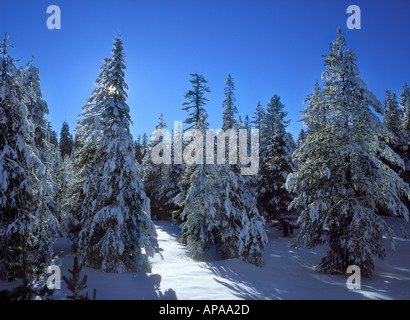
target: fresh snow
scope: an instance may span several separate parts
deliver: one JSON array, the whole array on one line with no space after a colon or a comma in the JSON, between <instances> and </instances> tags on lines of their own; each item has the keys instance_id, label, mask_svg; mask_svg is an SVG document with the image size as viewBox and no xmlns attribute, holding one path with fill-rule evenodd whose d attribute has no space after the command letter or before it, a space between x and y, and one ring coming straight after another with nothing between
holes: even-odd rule
<instances>
[{"instance_id":1,"label":"fresh snow","mask_svg":"<svg viewBox=\"0 0 410 320\"><path fill-rule=\"evenodd\" d=\"M83 293L88 292L91 296L93 288L97 288L97 299L114 300L172 299L189 300L232 300L243 299L247 300L306 299L410 299L410 239L395 237L396 247L393 251L388 240L384 244L387 250L387 258L383 261L375 259L375 275L370 279L362 278L361 290L349 290L346 285L349 274L330 275L317 273L314 269L326 252L326 248L318 248L314 250L292 248L296 235L289 238L281 238L281 232L272 227L266 227L269 240L262 257L262 266L258 267L244 262L239 259L233 259L214 261L197 261L190 258L185 245L179 242L180 232L177 227L166 221L155 221L158 237L159 250L151 260L152 272L134 272L119 274L101 272L87 267L83 268L81 275L88 275L88 287ZM53 263L61 267L61 274L70 277L67 269L73 266L73 254L70 248L71 244L68 239L62 238L55 243ZM397 236L401 234L400 227L401 220L396 218L385 218ZM55 290L52 299L65 299L69 292L65 284L62 280L61 290ZM0 289L10 289L12 284L0 281Z\"/></svg>"}]
</instances>

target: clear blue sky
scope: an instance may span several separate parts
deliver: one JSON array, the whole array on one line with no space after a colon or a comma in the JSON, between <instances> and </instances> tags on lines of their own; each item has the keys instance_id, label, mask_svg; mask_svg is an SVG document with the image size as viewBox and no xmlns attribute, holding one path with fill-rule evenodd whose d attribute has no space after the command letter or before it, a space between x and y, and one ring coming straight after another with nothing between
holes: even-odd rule
<instances>
[{"instance_id":1,"label":"clear blue sky","mask_svg":"<svg viewBox=\"0 0 410 320\"><path fill-rule=\"evenodd\" d=\"M410 83L410 0L381 1L377 0L205 0L121 0L117 1L65 0L3 0L1 6L0 32L10 34L10 43L16 47L11 54L25 64L35 55L35 65L40 68L41 87L50 109L49 119L59 134L63 120L68 120L71 131L75 126L77 117L92 91L103 59L110 56L115 32L121 32L127 57L126 81L129 85L128 100L134 125L131 130L134 135L152 132L162 111L169 128L173 128L173 121L184 120L186 115L181 109L184 94L190 87L190 72L203 74L212 90L207 108L211 129L221 128L221 120L224 82L230 72L235 81L237 106L242 117L252 115L259 100L265 106L274 94L280 95L291 120L289 130L296 136L303 126L299 123L303 100L311 92L315 79L319 79L324 70L322 55L327 54L330 42L337 37L336 30L341 27L347 39L348 47L357 52L360 74L372 92L383 102L386 89L399 94L404 83ZM346 28L347 7L353 3L361 7L361 30L350 30ZM48 6L54 4L61 7L62 30L49 30L46 25Z\"/></svg>"}]
</instances>

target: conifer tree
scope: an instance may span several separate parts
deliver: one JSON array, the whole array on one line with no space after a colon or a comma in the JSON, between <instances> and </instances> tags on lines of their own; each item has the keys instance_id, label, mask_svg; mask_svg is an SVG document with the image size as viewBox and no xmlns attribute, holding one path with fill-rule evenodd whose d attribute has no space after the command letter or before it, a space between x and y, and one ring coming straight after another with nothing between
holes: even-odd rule
<instances>
[{"instance_id":1,"label":"conifer tree","mask_svg":"<svg viewBox=\"0 0 410 320\"><path fill-rule=\"evenodd\" d=\"M234 81L231 75L229 74L226 80L225 84L224 93L225 99L222 104L223 110L224 108L222 119L222 129L225 130L229 129L234 127L236 121L235 120L235 114L239 112L238 111L235 105L236 100L234 94L235 88Z\"/></svg>"},{"instance_id":2,"label":"conifer tree","mask_svg":"<svg viewBox=\"0 0 410 320\"><path fill-rule=\"evenodd\" d=\"M274 95L271 99L266 110L264 118L264 127L262 133L262 140L266 143L261 152L260 169L258 175L257 192L258 210L270 221L276 220L280 223L284 236L288 236L292 230L296 220L296 214L295 209L289 213L287 209L293 197L285 188L286 177L294 168L292 161L292 154L295 148L295 144L292 137L286 131L289 121L285 119L287 113L278 95Z\"/></svg>"},{"instance_id":3,"label":"conifer tree","mask_svg":"<svg viewBox=\"0 0 410 320\"><path fill-rule=\"evenodd\" d=\"M24 273L23 282L39 274L51 258L51 245L54 239L53 228L54 218L47 209L47 204L44 198L46 191L40 179L45 170L35 146L35 128L27 106L35 97L35 91L29 91L16 66L16 61L9 53L9 48L13 48L8 42L7 33L0 45L0 133L0 195L0 277L10 279L21 279Z\"/></svg>"},{"instance_id":4,"label":"conifer tree","mask_svg":"<svg viewBox=\"0 0 410 320\"><path fill-rule=\"evenodd\" d=\"M58 140L56 131L54 130L52 125L51 122L48 122L47 127L48 134L49 136L49 140L51 144L53 144L56 149L58 149Z\"/></svg>"},{"instance_id":5,"label":"conifer tree","mask_svg":"<svg viewBox=\"0 0 410 320\"><path fill-rule=\"evenodd\" d=\"M346 39L339 28L338 38L331 43L329 55L324 56L326 69L323 75L325 81L321 99L317 100L310 99L310 103L302 114L304 123L307 127L307 134L305 142L294 154L295 159L299 164L295 171L288 176L287 189L297 194L290 207L303 209L299 220L301 229L298 235L297 246L315 247L319 245L329 245L329 250L316 269L325 273L345 272L349 265L360 266L362 276L371 276L374 271L373 256L384 258L386 253L381 243L384 236L392 241L392 231L375 210L379 206L394 216L404 216L408 221L408 211L400 199L403 194L409 197L409 186L388 166L384 163L383 158L394 164L403 165L402 161L385 142L391 137L391 133L371 110L371 105L377 113L383 114L382 105L368 89L360 77L356 63L357 58L353 51L346 49Z\"/></svg>"},{"instance_id":6,"label":"conifer tree","mask_svg":"<svg viewBox=\"0 0 410 320\"><path fill-rule=\"evenodd\" d=\"M167 192L166 177L168 168L168 164L163 163L159 164L155 164L152 159L151 149L157 145L157 144L162 142L165 137L161 136L159 142L150 142L148 149L148 154L143 163L143 180L145 192L150 199L151 207L151 214L158 219L167 220L169 213L168 208L166 204L168 200L166 196ZM166 129L167 126L163 118L162 112L155 128L157 130Z\"/></svg>"},{"instance_id":7,"label":"conifer tree","mask_svg":"<svg viewBox=\"0 0 410 320\"><path fill-rule=\"evenodd\" d=\"M300 129L302 130L300 131L298 137L296 141L296 147L299 148L304 142L306 137L306 133L304 129Z\"/></svg>"},{"instance_id":8,"label":"conifer tree","mask_svg":"<svg viewBox=\"0 0 410 320\"><path fill-rule=\"evenodd\" d=\"M232 258L239 257L247 262L259 265L262 253L267 241L264 225L264 219L260 216L256 207L255 194L253 189L239 173L239 169L236 165L222 164L195 164L186 166L185 171L180 183L180 193L174 198L179 209L174 213L173 218L176 223L180 225L183 240L187 245L192 256L197 259L205 259L214 257L225 258ZM197 122L192 122L192 127L200 130L204 136L208 126L206 119L206 113L204 109ZM238 130L237 123L230 124L226 122L225 130Z\"/></svg>"},{"instance_id":9,"label":"conifer tree","mask_svg":"<svg viewBox=\"0 0 410 320\"><path fill-rule=\"evenodd\" d=\"M251 118L253 119L250 123L254 125L253 127L257 129L262 130L264 122L265 116L265 111L259 100L257 105L256 110L253 117Z\"/></svg>"},{"instance_id":10,"label":"conifer tree","mask_svg":"<svg viewBox=\"0 0 410 320\"><path fill-rule=\"evenodd\" d=\"M48 103L43 99L40 84L39 70L33 63L34 56L31 61L27 65L27 70L21 69L21 74L20 75L24 88L29 99L26 104L29 112L29 118L33 124L34 128L34 138L35 146L42 162L45 164L47 163L49 149L50 149L48 132L47 129L48 122L45 116L49 114Z\"/></svg>"},{"instance_id":11,"label":"conifer tree","mask_svg":"<svg viewBox=\"0 0 410 320\"><path fill-rule=\"evenodd\" d=\"M49 112L48 106L47 102L43 99L40 84L40 80L39 69L33 65L34 56L31 61L26 65L26 69L20 67L19 72L19 78L26 96L27 96L26 104L28 111L28 119L33 124L34 136L34 141L33 150L35 154L39 159L42 165L35 166L36 176L39 182L34 189L37 189L37 207L44 211L44 214L50 218L49 221L53 225L49 227L57 231L58 227L54 224L59 221L58 216L60 205L56 198L57 189L56 182L56 175L59 169L54 167L54 145L49 140L49 136L47 128L48 123L46 116Z\"/></svg>"},{"instance_id":12,"label":"conifer tree","mask_svg":"<svg viewBox=\"0 0 410 320\"><path fill-rule=\"evenodd\" d=\"M403 122L402 126L405 133L409 138L410 136L410 90L407 84L406 83L403 87L400 97L399 104L402 106L403 110Z\"/></svg>"},{"instance_id":13,"label":"conifer tree","mask_svg":"<svg viewBox=\"0 0 410 320\"><path fill-rule=\"evenodd\" d=\"M385 112L383 121L387 128L391 131L399 138L402 134L402 124L401 126L402 121L401 112L397 100L396 94L392 93L387 89L385 99Z\"/></svg>"},{"instance_id":14,"label":"conifer tree","mask_svg":"<svg viewBox=\"0 0 410 320\"><path fill-rule=\"evenodd\" d=\"M196 259L203 259L216 249L217 243L216 236L218 229L215 223L216 215L220 213L221 202L220 195L220 171L218 167L213 165L203 165L203 158L199 164L195 162L191 164L186 165L184 173L180 183L180 193L175 197L174 201L178 208L173 214L173 220L181 227L182 239L186 244L191 255ZM196 129L200 131L204 137L209 125L206 120L207 114L204 108L208 99L203 95L211 90L205 85L207 82L203 77L197 74L190 74L194 78L190 81L193 85L193 89L186 92L182 110L188 111L188 115L184 123L189 125L188 129ZM202 147L205 147L205 140L202 140ZM195 152L200 152L200 150L195 150Z\"/></svg>"},{"instance_id":15,"label":"conifer tree","mask_svg":"<svg viewBox=\"0 0 410 320\"><path fill-rule=\"evenodd\" d=\"M394 134L391 140L386 142L394 152L404 159L405 153L404 148L406 143L402 125L402 116L401 111L398 104L396 94L392 93L387 89L385 99L385 111L383 119L383 122L388 129ZM400 169L400 166L396 166L392 165L392 168L400 175L402 170L404 169Z\"/></svg>"},{"instance_id":16,"label":"conifer tree","mask_svg":"<svg viewBox=\"0 0 410 320\"><path fill-rule=\"evenodd\" d=\"M79 222L81 226L78 236L78 251L82 258L89 266L108 272L122 272L148 267L148 257L154 254L153 243L156 237L156 230L150 218L149 198L146 197L135 160L133 141L129 127L131 122L130 109L126 102L128 87L124 80L125 58L121 36L117 35L115 39L111 59L105 59L101 74L96 83L97 87L94 91L85 109L84 117L79 124L78 131L84 133L91 130L92 135L83 140L85 145L78 156L77 162L80 166L80 176L78 182L83 190L79 195L77 208L81 211Z\"/></svg>"},{"instance_id":17,"label":"conifer tree","mask_svg":"<svg viewBox=\"0 0 410 320\"><path fill-rule=\"evenodd\" d=\"M73 139L72 135L69 130L69 126L67 122L65 120L62 125L60 136L59 148L60 150L61 158L63 159L68 156L69 157L71 156L73 149L74 142Z\"/></svg>"},{"instance_id":18,"label":"conifer tree","mask_svg":"<svg viewBox=\"0 0 410 320\"><path fill-rule=\"evenodd\" d=\"M146 133L143 133L141 143L141 151L142 159L143 159L147 156L149 147L149 142L148 137Z\"/></svg>"},{"instance_id":19,"label":"conifer tree","mask_svg":"<svg viewBox=\"0 0 410 320\"><path fill-rule=\"evenodd\" d=\"M191 73L192 79L189 81L192 85L192 89L187 91L184 97L187 101L183 103L183 107L182 110L188 112L188 116L184 122L184 123L188 125L187 130L194 128L199 129L200 120L201 120L201 114L205 114L205 110L204 107L209 99L205 98L205 94L210 92L210 88L206 84L208 83L203 76L196 73ZM204 116L202 119L207 119Z\"/></svg>"},{"instance_id":20,"label":"conifer tree","mask_svg":"<svg viewBox=\"0 0 410 320\"><path fill-rule=\"evenodd\" d=\"M138 134L136 141L135 139L134 145L135 157L138 163L138 164L142 164L143 157L142 152L141 136L139 135Z\"/></svg>"}]
</instances>

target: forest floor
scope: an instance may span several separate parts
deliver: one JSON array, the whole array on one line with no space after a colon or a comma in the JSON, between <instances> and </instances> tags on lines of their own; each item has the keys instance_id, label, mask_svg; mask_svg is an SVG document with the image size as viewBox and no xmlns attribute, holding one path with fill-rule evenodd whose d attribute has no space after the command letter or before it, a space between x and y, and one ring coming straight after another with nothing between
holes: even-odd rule
<instances>
[{"instance_id":1,"label":"forest floor","mask_svg":"<svg viewBox=\"0 0 410 320\"><path fill-rule=\"evenodd\" d=\"M121 274L104 273L87 267L83 268L81 275L88 275L87 290L90 296L95 287L97 291L97 299L112 300L145 300L168 299L193 300L231 300L242 299L246 300L307 299L335 300L378 299L410 299L410 239L395 237L395 250L392 249L390 242L383 243L387 250L386 260L375 260L375 274L371 279L361 278L361 289L349 289L345 283L351 274L330 275L317 273L314 269L326 252L326 248L320 247L313 250L292 248L296 234L284 239L276 228L268 226L267 231L269 242L266 247L262 259L262 266L258 267L236 259L205 261L197 261L188 257L186 246L178 241L180 234L178 228L167 221L154 221L157 229L159 250L151 260L151 270L147 272L133 272ZM61 274L70 277L68 270L72 268L74 255L68 239L62 238L55 243L53 263L61 268ZM66 299L69 294L66 284L62 280L60 289L55 291L50 299ZM399 219L387 218L396 235L400 235ZM0 282L0 289L8 288L13 284Z\"/></svg>"}]
</instances>

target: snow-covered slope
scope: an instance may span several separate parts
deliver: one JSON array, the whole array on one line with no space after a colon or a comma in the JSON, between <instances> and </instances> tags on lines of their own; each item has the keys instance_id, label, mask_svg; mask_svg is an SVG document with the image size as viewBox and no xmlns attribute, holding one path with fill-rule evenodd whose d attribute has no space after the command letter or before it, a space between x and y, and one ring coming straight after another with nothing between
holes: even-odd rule
<instances>
[{"instance_id":1,"label":"snow-covered slope","mask_svg":"<svg viewBox=\"0 0 410 320\"><path fill-rule=\"evenodd\" d=\"M223 299L394 299L410 299L410 239L396 238L396 248L394 252L389 243L385 243L387 250L387 257L384 261L376 260L375 276L370 279L362 278L361 290L349 290L345 283L350 274L331 275L319 274L313 270L325 253L325 247L312 250L291 248L296 238L282 238L281 233L272 228L267 228L269 240L262 258L262 267L257 267L237 259L201 262L190 258L184 245L178 242L179 230L169 222L155 221L158 235L159 250L151 260L152 268L150 273L138 272L119 274L105 273L89 268L84 268L82 274L88 274L88 291L91 295L93 289L97 288L97 299L150 299L218 300ZM73 257L70 247L70 242L66 239L59 239L54 247L55 256L54 263L60 266L62 275L70 276L67 269L72 267ZM60 290L56 290L51 299L65 299L69 293L63 281ZM400 234L399 219L387 218L396 234ZM0 289L10 288L10 284L0 282Z\"/></svg>"},{"instance_id":2,"label":"snow-covered slope","mask_svg":"<svg viewBox=\"0 0 410 320\"><path fill-rule=\"evenodd\" d=\"M294 238L281 238L281 233L272 228L268 228L269 241L262 258L262 267L257 267L243 262L237 259L207 262L197 262L187 257L184 246L177 242L178 234L178 229L167 222L156 222L160 248L164 249L152 259L152 272L161 274L162 280L160 285L162 289L172 288L175 292L178 299L410 299L410 239L396 238L396 251L392 250L389 243L385 244L388 251L387 258L383 261L376 261L376 272L374 277L370 279L362 278L361 290L351 290L347 288L346 281L350 274L342 275L330 275L320 274L314 271L314 267L318 264L325 253L325 248L320 248L316 250L296 249L291 247L295 240ZM394 228L399 235L398 219L388 219Z\"/></svg>"}]
</instances>

